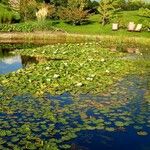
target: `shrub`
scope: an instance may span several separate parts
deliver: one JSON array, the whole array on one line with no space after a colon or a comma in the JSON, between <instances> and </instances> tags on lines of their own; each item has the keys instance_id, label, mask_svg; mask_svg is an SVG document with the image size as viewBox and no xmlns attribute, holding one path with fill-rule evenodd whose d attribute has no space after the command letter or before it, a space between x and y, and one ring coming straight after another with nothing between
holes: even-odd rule
<instances>
[{"instance_id":1,"label":"shrub","mask_svg":"<svg viewBox=\"0 0 150 150\"><path fill-rule=\"evenodd\" d=\"M8 4L8 0L0 0L0 3L4 4Z\"/></svg>"},{"instance_id":2,"label":"shrub","mask_svg":"<svg viewBox=\"0 0 150 150\"><path fill-rule=\"evenodd\" d=\"M44 7L40 9L39 10L36 14L37 20L40 21L44 21L46 18L48 14L48 9L45 7Z\"/></svg>"},{"instance_id":3,"label":"shrub","mask_svg":"<svg viewBox=\"0 0 150 150\"><path fill-rule=\"evenodd\" d=\"M149 30L150 28L150 21L146 20L143 21L143 26L145 30Z\"/></svg>"},{"instance_id":4,"label":"shrub","mask_svg":"<svg viewBox=\"0 0 150 150\"><path fill-rule=\"evenodd\" d=\"M140 16L150 18L150 9L147 8L143 9L145 8L140 8L138 14Z\"/></svg>"},{"instance_id":5,"label":"shrub","mask_svg":"<svg viewBox=\"0 0 150 150\"><path fill-rule=\"evenodd\" d=\"M37 19L38 21L42 21L46 19L47 17L52 18L55 16L56 10L54 5L44 4L42 4L39 8L39 10L36 14Z\"/></svg>"},{"instance_id":6,"label":"shrub","mask_svg":"<svg viewBox=\"0 0 150 150\"><path fill-rule=\"evenodd\" d=\"M125 29L127 28L127 24L128 24L126 20L122 18L119 18L118 20L119 26L120 28Z\"/></svg>"},{"instance_id":7,"label":"shrub","mask_svg":"<svg viewBox=\"0 0 150 150\"><path fill-rule=\"evenodd\" d=\"M52 26L52 22L50 21L44 21L42 22L28 22L16 24L1 24L0 27L0 31L15 32L29 32L38 31L53 30Z\"/></svg>"},{"instance_id":8,"label":"shrub","mask_svg":"<svg viewBox=\"0 0 150 150\"><path fill-rule=\"evenodd\" d=\"M143 19L142 23L144 27L145 30L150 29L150 9L146 8L140 8L138 12L139 17L140 16L144 18Z\"/></svg>"},{"instance_id":9,"label":"shrub","mask_svg":"<svg viewBox=\"0 0 150 150\"><path fill-rule=\"evenodd\" d=\"M10 23L20 20L20 15L16 12L12 11L8 10L10 9L4 5L0 4L0 23Z\"/></svg>"}]
</instances>

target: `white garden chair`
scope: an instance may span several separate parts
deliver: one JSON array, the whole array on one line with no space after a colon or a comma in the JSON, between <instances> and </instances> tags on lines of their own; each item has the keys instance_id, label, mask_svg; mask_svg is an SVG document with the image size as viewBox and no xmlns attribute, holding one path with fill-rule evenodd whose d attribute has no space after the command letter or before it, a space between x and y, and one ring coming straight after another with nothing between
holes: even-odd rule
<instances>
[{"instance_id":1,"label":"white garden chair","mask_svg":"<svg viewBox=\"0 0 150 150\"><path fill-rule=\"evenodd\" d=\"M142 28L142 24L138 24L135 29L136 32L140 32Z\"/></svg>"},{"instance_id":2,"label":"white garden chair","mask_svg":"<svg viewBox=\"0 0 150 150\"><path fill-rule=\"evenodd\" d=\"M128 31L134 31L136 26L134 22L129 22L128 27Z\"/></svg>"},{"instance_id":3,"label":"white garden chair","mask_svg":"<svg viewBox=\"0 0 150 150\"><path fill-rule=\"evenodd\" d=\"M119 26L118 23L113 23L112 26L112 30L114 31L118 30Z\"/></svg>"}]
</instances>

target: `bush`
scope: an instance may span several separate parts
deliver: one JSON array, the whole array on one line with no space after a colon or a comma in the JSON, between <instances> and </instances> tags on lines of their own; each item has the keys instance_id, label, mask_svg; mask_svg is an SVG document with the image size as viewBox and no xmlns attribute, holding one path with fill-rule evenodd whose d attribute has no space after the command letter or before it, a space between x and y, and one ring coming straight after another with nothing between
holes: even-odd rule
<instances>
[{"instance_id":1,"label":"bush","mask_svg":"<svg viewBox=\"0 0 150 150\"><path fill-rule=\"evenodd\" d=\"M150 9L146 8L142 8L140 9L139 10L138 15L142 17L143 17L143 23L142 21L144 28L147 29L145 30L150 29ZM146 18L146 19L145 20L145 18Z\"/></svg>"},{"instance_id":2,"label":"bush","mask_svg":"<svg viewBox=\"0 0 150 150\"><path fill-rule=\"evenodd\" d=\"M146 20L143 21L143 26L145 30L149 30L150 28L150 21Z\"/></svg>"},{"instance_id":3,"label":"bush","mask_svg":"<svg viewBox=\"0 0 150 150\"><path fill-rule=\"evenodd\" d=\"M44 20L48 17L51 18L55 18L56 14L56 9L54 5L46 4L41 4L38 9L39 9L37 13L36 11L36 16L38 21L40 21Z\"/></svg>"},{"instance_id":4,"label":"bush","mask_svg":"<svg viewBox=\"0 0 150 150\"><path fill-rule=\"evenodd\" d=\"M139 16L150 18L150 9L146 8L144 8L146 9L143 8L139 9L139 13L138 11Z\"/></svg>"},{"instance_id":5,"label":"bush","mask_svg":"<svg viewBox=\"0 0 150 150\"><path fill-rule=\"evenodd\" d=\"M53 25L51 21L45 21L41 22L28 22L16 24L1 24L0 27L0 31L11 32L29 32L38 31L42 31L53 30L52 25Z\"/></svg>"},{"instance_id":6,"label":"bush","mask_svg":"<svg viewBox=\"0 0 150 150\"><path fill-rule=\"evenodd\" d=\"M8 0L0 0L0 3L4 4L8 4Z\"/></svg>"},{"instance_id":7,"label":"bush","mask_svg":"<svg viewBox=\"0 0 150 150\"><path fill-rule=\"evenodd\" d=\"M7 23L18 22L19 19L20 21L20 16L17 12L11 11L10 12L9 8L4 5L0 4L0 23Z\"/></svg>"}]
</instances>

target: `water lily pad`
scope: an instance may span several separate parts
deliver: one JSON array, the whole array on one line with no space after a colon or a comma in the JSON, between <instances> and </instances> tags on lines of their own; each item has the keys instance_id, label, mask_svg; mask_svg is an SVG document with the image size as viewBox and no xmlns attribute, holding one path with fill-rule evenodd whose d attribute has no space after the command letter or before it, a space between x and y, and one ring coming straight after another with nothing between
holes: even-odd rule
<instances>
[{"instance_id":1,"label":"water lily pad","mask_svg":"<svg viewBox=\"0 0 150 150\"><path fill-rule=\"evenodd\" d=\"M106 127L105 130L108 131L112 132L115 131L115 128L111 127Z\"/></svg>"},{"instance_id":2,"label":"water lily pad","mask_svg":"<svg viewBox=\"0 0 150 150\"><path fill-rule=\"evenodd\" d=\"M13 141L14 143L19 141L19 138L17 137L12 137L11 139L12 143Z\"/></svg>"},{"instance_id":3,"label":"water lily pad","mask_svg":"<svg viewBox=\"0 0 150 150\"><path fill-rule=\"evenodd\" d=\"M136 133L140 136L147 136L148 134L148 132L144 131L140 131Z\"/></svg>"},{"instance_id":4,"label":"water lily pad","mask_svg":"<svg viewBox=\"0 0 150 150\"><path fill-rule=\"evenodd\" d=\"M120 121L115 121L115 125L119 127L123 127L124 125L124 123Z\"/></svg>"},{"instance_id":5,"label":"water lily pad","mask_svg":"<svg viewBox=\"0 0 150 150\"><path fill-rule=\"evenodd\" d=\"M136 126L138 125L134 126L135 129L140 130L144 127L140 126Z\"/></svg>"}]
</instances>

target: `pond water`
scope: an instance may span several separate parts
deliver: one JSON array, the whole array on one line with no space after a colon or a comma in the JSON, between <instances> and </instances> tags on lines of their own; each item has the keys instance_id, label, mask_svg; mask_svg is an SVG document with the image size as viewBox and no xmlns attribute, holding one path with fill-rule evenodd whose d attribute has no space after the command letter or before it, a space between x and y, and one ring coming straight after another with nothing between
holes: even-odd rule
<instances>
[{"instance_id":1,"label":"pond water","mask_svg":"<svg viewBox=\"0 0 150 150\"><path fill-rule=\"evenodd\" d=\"M16 71L19 69L24 68L30 64L33 63L38 63L41 61L34 57L24 56L16 55L9 53L15 50L15 48L20 48L20 46L18 47L14 45L10 46L12 45L7 46L9 45L4 46L6 45L0 45L0 74L5 74ZM21 48L25 48L36 47L36 45L28 45L27 47L23 46L21 46Z\"/></svg>"},{"instance_id":2,"label":"pond water","mask_svg":"<svg viewBox=\"0 0 150 150\"><path fill-rule=\"evenodd\" d=\"M30 66L30 64L35 64L42 63L46 61L56 61L54 60L58 61L62 59L52 59L41 57L35 57L27 56L23 55L23 56L10 53L12 52L16 49L14 48L4 48L2 47L4 46L0 47L0 74L6 74L12 72L14 72L22 68L24 68ZM38 47L35 45L28 45L27 49L28 48ZM20 47L23 48L25 47Z\"/></svg>"},{"instance_id":3,"label":"pond water","mask_svg":"<svg viewBox=\"0 0 150 150\"><path fill-rule=\"evenodd\" d=\"M0 84L0 101L5 102L0 104L0 149L36 149L55 150L60 149L83 150L125 150L129 149L138 150L150 150L150 105L149 101L145 96L149 91L149 72L147 72L142 76L140 76L132 73L126 76L115 84L111 88L107 93L101 95L83 94L73 96L67 92L63 94L54 96L49 93L44 93L42 97L35 97L28 93L25 95L13 95L12 100L9 99L7 94L3 95L5 90ZM42 58L32 57L27 56L15 55L8 53L13 49L0 48L0 74L7 74L10 72L14 72L21 68L29 67L31 64L35 64L50 60ZM123 59L133 59L150 60L146 49L141 56L137 58L136 54L130 54ZM56 112L53 117L51 112ZM8 102L4 101L6 98Z\"/></svg>"}]
</instances>

